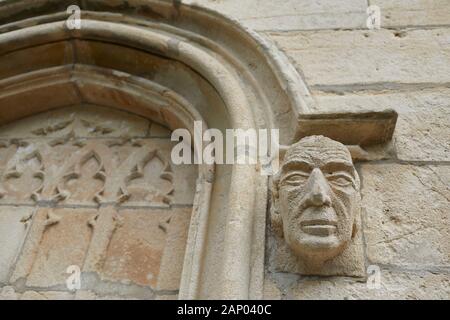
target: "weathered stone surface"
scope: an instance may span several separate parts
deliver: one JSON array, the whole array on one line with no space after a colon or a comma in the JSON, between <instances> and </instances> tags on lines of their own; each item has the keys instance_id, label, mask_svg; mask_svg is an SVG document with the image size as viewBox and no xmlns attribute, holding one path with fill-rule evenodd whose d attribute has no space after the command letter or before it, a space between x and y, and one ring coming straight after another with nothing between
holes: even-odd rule
<instances>
[{"instance_id":1,"label":"weathered stone surface","mask_svg":"<svg viewBox=\"0 0 450 320\"><path fill-rule=\"evenodd\" d=\"M45 68L51 67L57 65L61 65L72 62L72 51L68 42L56 42L54 43L34 46L29 50L19 50L13 51L2 56L0 63L0 79L14 76L20 74L35 71L40 68L38 66Z\"/></svg>"},{"instance_id":2,"label":"weathered stone surface","mask_svg":"<svg viewBox=\"0 0 450 320\"><path fill-rule=\"evenodd\" d=\"M69 292L59 291L26 291L20 296L20 300L72 300L73 298L73 294Z\"/></svg>"},{"instance_id":3,"label":"weathered stone surface","mask_svg":"<svg viewBox=\"0 0 450 320\"><path fill-rule=\"evenodd\" d=\"M152 123L150 129L150 134L149 132L150 137L155 138L169 138L170 140L171 135L171 131L165 127L162 126L156 123Z\"/></svg>"},{"instance_id":4,"label":"weathered stone surface","mask_svg":"<svg viewBox=\"0 0 450 320\"><path fill-rule=\"evenodd\" d=\"M83 270L87 265L92 273L92 264L99 275L82 274L82 284L88 288L95 287L101 290L93 295L98 299L122 297L156 298L151 289L162 291L164 297L173 297L179 286L197 176L197 168L193 165L170 165L170 152L174 143L170 141L170 130L130 114L101 107L86 105L61 109L21 120L1 128L0 161L0 202L26 204L27 207L0 207L0 240L6 244L2 246L0 282L6 282L13 271L12 283L24 278L27 287L66 290L67 268L72 264ZM31 220L32 204L48 202L70 208L50 209L39 209L33 221L33 227L16 266L12 266ZM28 291L22 294L13 294L19 299L57 299L59 291ZM99 202L119 204L124 207L164 207L164 210L141 210L125 209L119 213L112 209L95 209ZM61 298L65 299L73 296L61 290ZM184 207L171 209L172 204ZM83 210L80 206L92 206ZM107 280L104 284L99 276Z\"/></svg>"},{"instance_id":5,"label":"weathered stone surface","mask_svg":"<svg viewBox=\"0 0 450 320\"><path fill-rule=\"evenodd\" d=\"M156 300L176 300L178 299L178 295L160 295L156 297Z\"/></svg>"},{"instance_id":6,"label":"weathered stone surface","mask_svg":"<svg viewBox=\"0 0 450 320\"><path fill-rule=\"evenodd\" d=\"M259 31L266 30L280 30L278 31L295 30L333 29L340 28L360 28L365 26L367 2L362 0L346 0L337 2L330 0L320 1L296 0L274 1L265 1L249 0L245 1L233 0L222 1L208 0L183 0L183 3L202 6L217 11L238 21L251 29Z\"/></svg>"},{"instance_id":7,"label":"weathered stone surface","mask_svg":"<svg viewBox=\"0 0 450 320\"><path fill-rule=\"evenodd\" d=\"M0 300L73 300L73 294L69 292L59 291L26 291L22 293L15 291L14 287L8 286L4 286L6 287L0 288Z\"/></svg>"},{"instance_id":8,"label":"weathered stone surface","mask_svg":"<svg viewBox=\"0 0 450 320\"><path fill-rule=\"evenodd\" d=\"M331 277L324 279L313 277L296 278L285 274L269 275L266 278L265 289L265 299L281 297L288 300L295 299L307 300L322 299L344 299L348 300L359 299L378 299L382 300L401 299L450 299L450 274L434 274L426 271L418 272L397 272L381 269L380 280L380 286L368 287L366 280L355 280L354 278L338 277Z\"/></svg>"},{"instance_id":9,"label":"weathered stone surface","mask_svg":"<svg viewBox=\"0 0 450 320\"><path fill-rule=\"evenodd\" d=\"M298 129L296 135L297 139L313 135L322 135L342 143L348 146L359 146L364 148L376 145L389 143L392 139L398 115L394 110L383 110L379 111L372 111L352 113L351 112L331 113L318 112L299 115L298 122Z\"/></svg>"},{"instance_id":10,"label":"weathered stone surface","mask_svg":"<svg viewBox=\"0 0 450 320\"><path fill-rule=\"evenodd\" d=\"M429 165L425 166L400 165L396 164L381 164L371 165L362 165L362 173L363 187L362 192L363 214L365 223L364 232L366 241L369 263L401 266L416 269L424 269L442 266L450 267L450 223L449 219L450 197L449 183L450 179L450 167Z\"/></svg>"},{"instance_id":11,"label":"weathered stone surface","mask_svg":"<svg viewBox=\"0 0 450 320\"><path fill-rule=\"evenodd\" d=\"M434 89L412 90L405 92L380 92L374 95L372 92L348 93L342 95L328 94L321 93L316 96L319 105L322 112L353 112L373 110L380 111L386 108L396 110L399 114L394 135L393 144L397 158L401 160L440 161L450 161L450 89L446 88Z\"/></svg>"},{"instance_id":12,"label":"weathered stone surface","mask_svg":"<svg viewBox=\"0 0 450 320\"><path fill-rule=\"evenodd\" d=\"M429 0L425 1L409 0L399 0L395 1L385 0L369 0L370 5L376 5L380 7L381 13L381 27L397 27L420 26L426 27L435 26L448 25L450 21L450 10L447 9L448 1L444 0Z\"/></svg>"},{"instance_id":13,"label":"weathered stone surface","mask_svg":"<svg viewBox=\"0 0 450 320\"><path fill-rule=\"evenodd\" d=\"M123 210L119 212L119 225L112 235L104 260L103 266L99 267L97 271L103 279L124 283L130 283L145 286L160 290L177 290L179 286L187 234L189 226L191 208L183 209L161 210Z\"/></svg>"},{"instance_id":14,"label":"weathered stone surface","mask_svg":"<svg viewBox=\"0 0 450 320\"><path fill-rule=\"evenodd\" d=\"M136 298L130 297L125 297L117 295L100 295L92 291L88 290L78 290L76 294L76 300L137 300Z\"/></svg>"},{"instance_id":15,"label":"weathered stone surface","mask_svg":"<svg viewBox=\"0 0 450 320\"><path fill-rule=\"evenodd\" d=\"M86 104L73 107L60 108L54 111L50 111L20 120L0 128L0 138L14 138L18 139L39 137L48 138L64 137L68 135L79 138L88 137L146 137L150 125L150 121L135 115L109 108Z\"/></svg>"},{"instance_id":16,"label":"weathered stone surface","mask_svg":"<svg viewBox=\"0 0 450 320\"><path fill-rule=\"evenodd\" d=\"M409 84L446 83L450 82L450 75L446 67L450 62L450 48L447 40L450 34L449 29L440 28L428 30L406 30L401 32L392 30L373 30L298 32L286 32L280 33L272 32L266 33L278 46L290 56L293 62L304 75L307 82L314 89L322 89L333 90L340 89L344 86L350 89L357 87L383 89L402 84Z\"/></svg>"},{"instance_id":17,"label":"weathered stone surface","mask_svg":"<svg viewBox=\"0 0 450 320\"><path fill-rule=\"evenodd\" d=\"M10 286L5 286L1 288L0 293L0 300L17 300L18 298L18 294L16 293L14 288Z\"/></svg>"},{"instance_id":18,"label":"weathered stone surface","mask_svg":"<svg viewBox=\"0 0 450 320\"><path fill-rule=\"evenodd\" d=\"M36 215L30 235L19 261L12 282L25 277L27 287L56 288L66 291L66 281L69 276L66 268L75 265L82 271L81 278L82 288L93 288L100 290L102 296L114 295L117 291L133 298L132 292L148 299L151 289L144 290L145 287L169 292L178 290L184 257L184 253L192 208L188 207L179 209L149 210L141 210L125 209L112 215L108 215L112 209L98 211L94 209L40 209ZM32 299L38 298L40 293L28 293ZM83 273L86 271L90 273L95 272L98 276ZM114 222L111 229L107 220ZM85 270L86 264L90 265L89 270Z\"/></svg>"},{"instance_id":19,"label":"weathered stone surface","mask_svg":"<svg viewBox=\"0 0 450 320\"><path fill-rule=\"evenodd\" d=\"M66 272L69 266L78 266L81 270L89 246L92 235L92 230L88 222L96 216L96 209L40 209L36 214L33 223L33 228L30 232L29 238L23 251L19 262L22 268L30 270L26 275L21 275L19 268L17 276L25 276L27 280L26 285L30 287L42 287L47 288L59 285L62 289L66 289L66 281L70 274Z\"/></svg>"},{"instance_id":20,"label":"weathered stone surface","mask_svg":"<svg viewBox=\"0 0 450 320\"><path fill-rule=\"evenodd\" d=\"M185 254L186 245L190 223L192 208L183 208L185 209L172 210L172 215L166 229L167 236L164 250L161 262L157 284L157 292L174 292L179 290Z\"/></svg>"},{"instance_id":21,"label":"weathered stone surface","mask_svg":"<svg viewBox=\"0 0 450 320\"><path fill-rule=\"evenodd\" d=\"M34 209L29 207L18 207L0 206L0 283L7 283L9 275L13 268L13 264L19 253L28 230Z\"/></svg>"},{"instance_id":22,"label":"weathered stone surface","mask_svg":"<svg viewBox=\"0 0 450 320\"><path fill-rule=\"evenodd\" d=\"M282 293L280 289L279 290L275 281L272 281L267 274L265 277L263 293L263 299L270 300L281 300L282 298Z\"/></svg>"}]
</instances>

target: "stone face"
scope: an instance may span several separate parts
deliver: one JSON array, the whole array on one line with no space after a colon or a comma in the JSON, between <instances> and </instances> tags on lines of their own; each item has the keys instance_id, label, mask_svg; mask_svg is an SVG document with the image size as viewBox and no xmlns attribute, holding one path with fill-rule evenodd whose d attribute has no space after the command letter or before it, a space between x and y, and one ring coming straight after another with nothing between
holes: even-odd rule
<instances>
[{"instance_id":1,"label":"stone face","mask_svg":"<svg viewBox=\"0 0 450 320\"><path fill-rule=\"evenodd\" d=\"M267 253L267 270L275 272L283 272L297 274L307 274L327 276L335 276L333 275L359 277L364 276L365 263L364 250L364 246L361 232L358 232L346 248L341 252L339 256L331 260L325 262L320 269L305 268L304 263L299 258L295 256L285 242L276 235L270 233L266 235L269 239L266 247ZM357 227L360 231L362 227L360 222L357 222Z\"/></svg>"},{"instance_id":2,"label":"stone face","mask_svg":"<svg viewBox=\"0 0 450 320\"><path fill-rule=\"evenodd\" d=\"M34 209L27 207L18 207L0 206L0 283L7 283L9 275L12 270L15 260L19 254L24 240L30 225Z\"/></svg>"},{"instance_id":3,"label":"stone face","mask_svg":"<svg viewBox=\"0 0 450 320\"><path fill-rule=\"evenodd\" d=\"M450 225L449 217L450 191L448 182L450 181L450 168L446 166L441 167L429 165L419 167L410 165L382 164L375 165L362 165L362 171L363 187L362 192L365 221L365 227L364 232L366 240L368 258L370 263L401 266L417 269L450 266Z\"/></svg>"},{"instance_id":4,"label":"stone face","mask_svg":"<svg viewBox=\"0 0 450 320\"><path fill-rule=\"evenodd\" d=\"M361 237L356 237L360 216L360 182L358 174L353 165L350 153L343 144L322 136L311 136L304 138L290 146L285 153L279 173L273 178L272 203L272 228L279 237L283 237L287 247L282 245L283 241L275 239L276 244L272 244L271 256L275 256L271 267L278 271L317 275L360 275L364 268Z\"/></svg>"},{"instance_id":5,"label":"stone face","mask_svg":"<svg viewBox=\"0 0 450 320\"><path fill-rule=\"evenodd\" d=\"M344 86L349 89L361 87L380 90L405 84L434 83L450 83L450 76L446 67L450 62L448 39L450 33L448 29L440 28L428 30L406 30L402 32L381 29L374 31L367 30L300 32L266 33L285 52L304 75L307 82L313 89L322 90L336 90Z\"/></svg>"}]
</instances>

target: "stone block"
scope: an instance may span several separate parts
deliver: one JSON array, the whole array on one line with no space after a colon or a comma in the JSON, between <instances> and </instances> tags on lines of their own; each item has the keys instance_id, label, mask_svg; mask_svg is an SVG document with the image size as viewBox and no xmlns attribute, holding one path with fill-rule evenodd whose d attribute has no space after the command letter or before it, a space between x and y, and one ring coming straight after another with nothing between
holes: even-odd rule
<instances>
[{"instance_id":1,"label":"stone block","mask_svg":"<svg viewBox=\"0 0 450 320\"><path fill-rule=\"evenodd\" d=\"M368 286L365 280L355 281L355 279L342 277L334 277L323 279L311 277L302 278L292 283L288 283L287 287L283 292L285 299L292 300L311 300L324 299L349 300L372 299L376 300L421 299L441 299L446 300L450 298L450 278L449 274L436 274L424 271L420 272L398 272L381 269L380 280L379 286ZM283 282L270 285L283 286Z\"/></svg>"},{"instance_id":2,"label":"stone block","mask_svg":"<svg viewBox=\"0 0 450 320\"><path fill-rule=\"evenodd\" d=\"M450 266L450 225L449 216L450 191L448 182L450 181L450 168L446 166L435 166L429 165L419 166L392 164L368 164L362 166L362 199L364 222L364 231L369 262L375 264L392 265L406 267L412 269L431 269Z\"/></svg>"},{"instance_id":3,"label":"stone block","mask_svg":"<svg viewBox=\"0 0 450 320\"><path fill-rule=\"evenodd\" d=\"M170 210L166 209L162 210L154 209L141 210L125 209L119 212L119 225L113 233L105 255L104 262L96 271L102 279L127 284L132 284L142 286L148 286L156 290L177 290L179 285L190 218L191 208L175 208Z\"/></svg>"},{"instance_id":4,"label":"stone block","mask_svg":"<svg viewBox=\"0 0 450 320\"><path fill-rule=\"evenodd\" d=\"M381 92L374 94L370 92L348 93L342 95L330 94L320 94L316 96L321 111L326 113L343 112L355 112L380 111L386 108L398 111L398 118L393 138L396 156L399 160L414 161L450 161L450 155L450 89L446 88L433 89L403 91Z\"/></svg>"},{"instance_id":5,"label":"stone block","mask_svg":"<svg viewBox=\"0 0 450 320\"><path fill-rule=\"evenodd\" d=\"M450 49L448 44L449 30L442 28L425 30L406 30L401 32L393 30L372 30L298 32L266 33L291 59L313 90L339 90L343 88L350 90L357 88L375 89L380 90L406 84L419 84L440 83L444 84L450 82L450 74L445 66L450 62Z\"/></svg>"},{"instance_id":6,"label":"stone block","mask_svg":"<svg viewBox=\"0 0 450 320\"><path fill-rule=\"evenodd\" d=\"M24 277L26 280L26 286L30 287L49 288L57 287L61 290L66 289L66 281L70 275L67 271L68 267L74 265L82 269L85 257L87 253L92 235L92 230L88 222L95 217L97 210L93 209L39 209L35 215L32 228L25 244L13 275L13 282Z\"/></svg>"},{"instance_id":7,"label":"stone block","mask_svg":"<svg viewBox=\"0 0 450 320\"><path fill-rule=\"evenodd\" d=\"M7 283L15 261L20 252L22 245L30 225L34 209L29 207L18 207L0 206L0 283Z\"/></svg>"},{"instance_id":8,"label":"stone block","mask_svg":"<svg viewBox=\"0 0 450 320\"><path fill-rule=\"evenodd\" d=\"M233 0L222 1L208 0L183 0L183 3L205 7L216 11L237 20L245 26L256 31L271 30L277 30L281 31L294 30L334 29L343 28L360 28L365 26L367 2L362 0L345 0L337 2L331 0L319 1L297 0L273 1L265 1L249 0L245 1Z\"/></svg>"},{"instance_id":9,"label":"stone block","mask_svg":"<svg viewBox=\"0 0 450 320\"><path fill-rule=\"evenodd\" d=\"M72 300L73 298L73 294L69 292L59 291L26 291L20 296L20 300Z\"/></svg>"},{"instance_id":10,"label":"stone block","mask_svg":"<svg viewBox=\"0 0 450 320\"><path fill-rule=\"evenodd\" d=\"M411 0L399 0L395 1L385 0L370 0L370 5L376 5L380 7L381 15L381 27L385 28L390 27L416 27L420 26L424 27L448 25L450 20L450 10L446 10L449 2L445 0L429 0L425 1Z\"/></svg>"}]
</instances>

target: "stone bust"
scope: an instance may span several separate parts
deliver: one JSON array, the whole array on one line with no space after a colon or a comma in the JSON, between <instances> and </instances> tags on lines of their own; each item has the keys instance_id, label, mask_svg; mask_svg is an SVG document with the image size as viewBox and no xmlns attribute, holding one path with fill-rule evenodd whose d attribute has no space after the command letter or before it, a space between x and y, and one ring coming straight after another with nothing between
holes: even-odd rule
<instances>
[{"instance_id":1,"label":"stone bust","mask_svg":"<svg viewBox=\"0 0 450 320\"><path fill-rule=\"evenodd\" d=\"M338 142L323 136L310 136L302 139L287 149L279 172L274 176L273 193L272 222L292 252L311 268L320 268L325 262L338 256L345 250L356 233L356 220L359 216L360 204L360 182L358 174L353 164L351 155L346 146Z\"/></svg>"}]
</instances>

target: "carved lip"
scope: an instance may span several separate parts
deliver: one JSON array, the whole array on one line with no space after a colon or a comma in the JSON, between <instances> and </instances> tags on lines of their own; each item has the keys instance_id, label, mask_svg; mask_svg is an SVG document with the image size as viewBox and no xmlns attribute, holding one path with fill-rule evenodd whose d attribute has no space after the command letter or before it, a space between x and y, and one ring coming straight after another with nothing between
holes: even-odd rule
<instances>
[{"instance_id":1,"label":"carved lip","mask_svg":"<svg viewBox=\"0 0 450 320\"><path fill-rule=\"evenodd\" d=\"M311 219L313 220L302 221L301 223L301 227L304 232L314 235L321 236L327 236L331 234L336 231L337 227L337 222L329 220L319 219Z\"/></svg>"}]
</instances>

